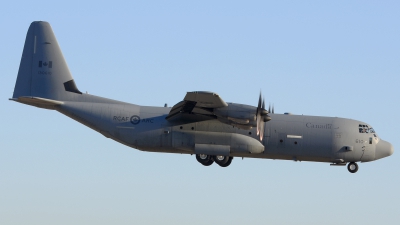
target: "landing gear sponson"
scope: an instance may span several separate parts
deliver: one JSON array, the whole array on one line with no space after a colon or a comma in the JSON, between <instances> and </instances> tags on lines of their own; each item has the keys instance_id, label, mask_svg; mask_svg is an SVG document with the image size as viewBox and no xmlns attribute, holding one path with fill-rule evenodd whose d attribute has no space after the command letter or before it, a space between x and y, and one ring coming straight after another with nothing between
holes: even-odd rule
<instances>
[{"instance_id":1,"label":"landing gear sponson","mask_svg":"<svg viewBox=\"0 0 400 225\"><path fill-rule=\"evenodd\" d=\"M233 157L227 156L212 156L204 154L196 154L196 158L198 162L205 166L209 166L215 162L220 166L222 167L226 167L230 165L232 161Z\"/></svg>"}]
</instances>

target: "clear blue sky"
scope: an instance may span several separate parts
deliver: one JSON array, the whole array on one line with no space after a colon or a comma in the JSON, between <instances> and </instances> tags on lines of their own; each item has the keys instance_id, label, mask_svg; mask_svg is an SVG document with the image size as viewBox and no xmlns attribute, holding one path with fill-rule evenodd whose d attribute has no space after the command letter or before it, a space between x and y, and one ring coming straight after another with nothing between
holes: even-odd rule
<instances>
[{"instance_id":1,"label":"clear blue sky","mask_svg":"<svg viewBox=\"0 0 400 225\"><path fill-rule=\"evenodd\" d=\"M0 224L231 224L397 224L400 220L399 105L400 61L400 3L395 1L195 1L70 1L4 1L0 10L1 40L0 51L1 85L0 94L2 101L0 112L2 123L0 147ZM381 137L394 145L395 153L391 157L369 163L362 163L358 173L350 174L345 167L330 167L329 164L258 159L234 159L232 165L227 168L201 166L193 156L142 152L117 143L58 113L8 101L12 95L27 29L34 20L44 20L50 22L79 89L97 95L143 105L163 106L165 102L172 106L182 99L187 91L217 91L225 101L256 105L259 91L262 90L268 102L273 102L277 113L290 112L298 114L345 117L364 121L372 125Z\"/></svg>"}]
</instances>

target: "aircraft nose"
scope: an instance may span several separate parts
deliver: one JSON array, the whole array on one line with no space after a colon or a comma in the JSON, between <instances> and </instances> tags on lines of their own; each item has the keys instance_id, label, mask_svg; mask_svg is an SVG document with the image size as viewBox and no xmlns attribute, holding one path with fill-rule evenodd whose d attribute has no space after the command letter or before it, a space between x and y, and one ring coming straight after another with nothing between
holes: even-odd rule
<instances>
[{"instance_id":1,"label":"aircraft nose","mask_svg":"<svg viewBox=\"0 0 400 225\"><path fill-rule=\"evenodd\" d=\"M386 157L392 155L394 153L394 149L392 145L388 142L383 140L380 140L377 144L376 146L375 159L378 159Z\"/></svg>"}]
</instances>

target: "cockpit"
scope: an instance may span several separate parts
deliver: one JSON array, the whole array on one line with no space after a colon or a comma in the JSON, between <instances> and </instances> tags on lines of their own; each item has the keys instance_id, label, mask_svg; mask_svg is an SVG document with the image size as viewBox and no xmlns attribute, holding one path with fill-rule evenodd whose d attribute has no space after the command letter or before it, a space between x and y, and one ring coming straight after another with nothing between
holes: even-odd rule
<instances>
[{"instance_id":1,"label":"cockpit","mask_svg":"<svg viewBox=\"0 0 400 225\"><path fill-rule=\"evenodd\" d=\"M375 130L371 127L367 126L369 125L359 124L359 133L375 133Z\"/></svg>"},{"instance_id":2,"label":"cockpit","mask_svg":"<svg viewBox=\"0 0 400 225\"><path fill-rule=\"evenodd\" d=\"M363 124L359 124L359 133L366 133L373 134L373 135L376 139L377 137L375 130L371 127L370 127L367 125Z\"/></svg>"}]
</instances>

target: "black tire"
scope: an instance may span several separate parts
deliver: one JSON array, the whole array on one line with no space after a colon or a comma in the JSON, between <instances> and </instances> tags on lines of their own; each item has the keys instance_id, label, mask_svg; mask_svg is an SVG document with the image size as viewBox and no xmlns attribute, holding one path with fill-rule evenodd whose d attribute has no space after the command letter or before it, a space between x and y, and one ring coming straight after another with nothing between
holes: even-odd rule
<instances>
[{"instance_id":1,"label":"black tire","mask_svg":"<svg viewBox=\"0 0 400 225\"><path fill-rule=\"evenodd\" d=\"M212 157L208 155L202 154L196 154L196 158L198 162L205 166L209 166L213 164L213 162L214 162Z\"/></svg>"},{"instance_id":2,"label":"black tire","mask_svg":"<svg viewBox=\"0 0 400 225\"><path fill-rule=\"evenodd\" d=\"M201 163L205 166L209 166L213 164L215 162L211 159L205 163Z\"/></svg>"},{"instance_id":3,"label":"black tire","mask_svg":"<svg viewBox=\"0 0 400 225\"><path fill-rule=\"evenodd\" d=\"M222 167L226 167L230 165L232 161L233 157L225 156L213 156L214 160L218 165Z\"/></svg>"},{"instance_id":4,"label":"black tire","mask_svg":"<svg viewBox=\"0 0 400 225\"><path fill-rule=\"evenodd\" d=\"M356 173L358 171L358 167L357 163L353 162L350 162L347 167L349 172L352 173Z\"/></svg>"},{"instance_id":5,"label":"black tire","mask_svg":"<svg viewBox=\"0 0 400 225\"><path fill-rule=\"evenodd\" d=\"M233 159L233 157L229 157L228 161L226 161L228 162L223 165L219 165L222 167L228 167L231 163Z\"/></svg>"}]
</instances>

